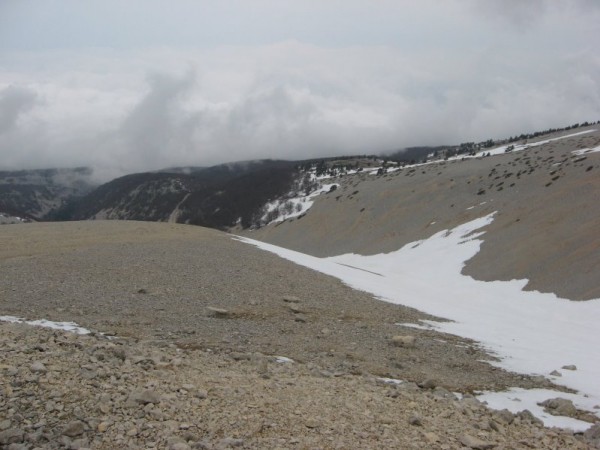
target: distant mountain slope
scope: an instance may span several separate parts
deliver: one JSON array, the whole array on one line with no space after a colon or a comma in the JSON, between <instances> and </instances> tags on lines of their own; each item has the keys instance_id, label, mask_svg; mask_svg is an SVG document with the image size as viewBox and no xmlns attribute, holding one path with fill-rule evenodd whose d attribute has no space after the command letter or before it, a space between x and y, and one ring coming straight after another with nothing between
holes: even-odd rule
<instances>
[{"instance_id":1,"label":"distant mountain slope","mask_svg":"<svg viewBox=\"0 0 600 450\"><path fill-rule=\"evenodd\" d=\"M90 178L92 171L88 168L76 168L72 169L53 169L10 171L0 171L0 212L31 219L42 220L51 217L54 212L62 207L68 202L89 192L95 187Z\"/></svg>"},{"instance_id":2,"label":"distant mountain slope","mask_svg":"<svg viewBox=\"0 0 600 450\"><path fill-rule=\"evenodd\" d=\"M207 168L180 168L169 170L128 175L114 180L101 186L86 196L62 210L60 216L64 220L109 219L121 219L186 223L222 229L232 227L239 222L244 226L249 226L254 217L267 202L284 194L291 186L297 173L296 164L292 162L264 160L223 165Z\"/></svg>"},{"instance_id":3,"label":"distant mountain slope","mask_svg":"<svg viewBox=\"0 0 600 450\"><path fill-rule=\"evenodd\" d=\"M600 209L597 202L600 197L600 152L580 154L583 149L600 147L600 132L594 126L577 131L587 133L552 141L520 151L502 153L496 156L449 160L408 167L381 175L359 173L332 179L341 187L317 198L313 207L300 219L292 219L253 231L240 232L250 237L317 256L330 256L347 253L374 254L397 250L407 243L426 238L438 232L497 211L493 223L487 227L481 252L466 265L465 273L484 280L526 278L530 280L526 288L555 293L565 298L580 299L600 298ZM544 141L561 136L556 134L543 137ZM431 270L435 272L435 261L431 261Z\"/></svg>"}]
</instances>

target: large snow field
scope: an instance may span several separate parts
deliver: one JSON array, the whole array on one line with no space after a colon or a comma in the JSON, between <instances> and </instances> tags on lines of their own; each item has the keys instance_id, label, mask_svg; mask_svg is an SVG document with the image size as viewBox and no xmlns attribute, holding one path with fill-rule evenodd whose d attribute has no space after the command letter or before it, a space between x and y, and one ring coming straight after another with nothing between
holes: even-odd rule
<instances>
[{"instance_id":1,"label":"large snow field","mask_svg":"<svg viewBox=\"0 0 600 450\"><path fill-rule=\"evenodd\" d=\"M577 407L599 413L593 406L600 405L600 310L600 299L576 302L535 291L522 291L528 280L483 282L460 273L466 262L479 252L483 227L493 222L494 213L448 230L440 231L427 239L408 244L396 251L370 256L348 254L327 258L319 258L246 238L236 238L299 264L338 278L351 287L369 292L381 300L408 306L451 321L447 322L428 321L424 324L438 330L476 340L488 351L499 358L495 365L514 372L546 376L556 383L579 391L577 395L569 395ZM571 419L554 417L542 412L535 403L550 398L568 396L560 392L512 390L505 393L486 394L482 397L492 406L505 407L508 403L519 410L528 409L535 413L550 426L557 425L579 430L587 429L591 424ZM561 369L574 364L578 370ZM550 376L556 369L562 376Z\"/></svg>"}]
</instances>

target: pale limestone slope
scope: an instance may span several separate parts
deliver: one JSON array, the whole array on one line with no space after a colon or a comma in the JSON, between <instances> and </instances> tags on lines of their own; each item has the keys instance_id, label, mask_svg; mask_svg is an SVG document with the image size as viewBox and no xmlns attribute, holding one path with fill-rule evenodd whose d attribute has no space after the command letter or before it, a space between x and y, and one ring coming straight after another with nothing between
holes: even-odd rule
<instances>
[{"instance_id":1,"label":"pale limestone slope","mask_svg":"<svg viewBox=\"0 0 600 450\"><path fill-rule=\"evenodd\" d=\"M554 293L561 297L577 300L600 298L600 210L600 153L587 154L585 159L571 154L573 150L600 146L600 130L555 141L523 151L484 158L424 165L380 176L362 174L336 179L342 185L336 191L320 196L304 217L245 233L249 237L318 256L331 256L346 253L372 254L394 251L408 243L428 237L437 232L496 211L496 219L486 230L481 252L467 264L464 273L483 280L530 279L527 288Z\"/></svg>"}]
</instances>

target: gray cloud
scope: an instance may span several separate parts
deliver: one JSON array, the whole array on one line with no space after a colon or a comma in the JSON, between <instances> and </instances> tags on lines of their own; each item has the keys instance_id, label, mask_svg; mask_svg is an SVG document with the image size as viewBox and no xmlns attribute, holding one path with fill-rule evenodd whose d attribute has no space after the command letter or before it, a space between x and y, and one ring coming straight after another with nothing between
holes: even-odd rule
<instances>
[{"instance_id":1,"label":"gray cloud","mask_svg":"<svg viewBox=\"0 0 600 450\"><path fill-rule=\"evenodd\" d=\"M504 26L508 26L511 31L529 32L541 23L548 20L557 24L567 25L572 19L586 15L597 15L600 11L600 2L593 0L574 0L557 2L553 0L489 0L485 1L471 0L472 9L487 19L500 21Z\"/></svg>"},{"instance_id":2,"label":"gray cloud","mask_svg":"<svg viewBox=\"0 0 600 450\"><path fill-rule=\"evenodd\" d=\"M484 14L489 18L502 20L509 25L524 30L533 25L544 16L550 6L550 2L546 0L529 0L525 1L519 0L490 0L485 2L477 1L473 3L476 10Z\"/></svg>"},{"instance_id":3,"label":"gray cloud","mask_svg":"<svg viewBox=\"0 0 600 450\"><path fill-rule=\"evenodd\" d=\"M258 158L299 159L338 154L383 152L408 146L448 144L506 136L600 118L600 58L595 44L600 38L598 7L583 10L584 2L440 2L325 2L299 3L283 17L292 31L309 22L323 42L289 40L255 44L270 39L274 31L269 21L284 10L264 8L274 2L262 0L252 17L271 31L263 36L257 25L241 24L237 39L243 40L251 27L257 38L245 46L219 45L115 49L97 48L5 52L0 45L3 63L0 69L0 165L4 168L22 168L91 165L102 180L134 171L149 170L178 165L205 165ZM334 11L344 5L348 6L337 20ZM323 41L328 30L336 37Z\"/></svg>"},{"instance_id":4,"label":"gray cloud","mask_svg":"<svg viewBox=\"0 0 600 450\"><path fill-rule=\"evenodd\" d=\"M30 110L36 103L38 99L36 93L26 88L11 85L0 91L0 134L8 132L15 127L20 116Z\"/></svg>"},{"instance_id":5,"label":"gray cloud","mask_svg":"<svg viewBox=\"0 0 600 450\"><path fill-rule=\"evenodd\" d=\"M190 126L194 120L194 113L186 113L181 106L181 101L193 86L195 78L192 71L180 78L173 77L163 74L154 74L148 77L149 91L133 109L123 122L117 131L117 138L123 140L125 145L133 155L137 156L141 161L145 160L151 164L164 163L169 159L169 151L177 153L181 151L186 152L190 147Z\"/></svg>"}]
</instances>

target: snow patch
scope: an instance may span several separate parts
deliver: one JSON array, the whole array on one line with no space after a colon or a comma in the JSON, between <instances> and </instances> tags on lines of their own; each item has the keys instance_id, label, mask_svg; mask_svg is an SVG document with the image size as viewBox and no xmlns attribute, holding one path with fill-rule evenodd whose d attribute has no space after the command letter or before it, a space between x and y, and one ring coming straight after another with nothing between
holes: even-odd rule
<instances>
[{"instance_id":1,"label":"snow patch","mask_svg":"<svg viewBox=\"0 0 600 450\"><path fill-rule=\"evenodd\" d=\"M386 384L399 385L405 383L405 382L406 381L397 379L391 378L379 377L376 379Z\"/></svg>"},{"instance_id":2,"label":"snow patch","mask_svg":"<svg viewBox=\"0 0 600 450\"><path fill-rule=\"evenodd\" d=\"M599 146L592 148L588 148L576 150L572 151L571 153L577 156L579 156L591 153L600 152L600 146Z\"/></svg>"},{"instance_id":3,"label":"snow patch","mask_svg":"<svg viewBox=\"0 0 600 450\"><path fill-rule=\"evenodd\" d=\"M459 155L449 159L457 159L473 157L480 157L485 154L489 154L490 156L507 153L508 152L515 152L524 150L567 138L578 136L597 131L594 129L589 130L573 133L558 137L539 141L530 143L520 144L510 144L498 147L490 150L480 151L474 156L463 155ZM512 149L508 148L512 147Z\"/></svg>"},{"instance_id":4,"label":"snow patch","mask_svg":"<svg viewBox=\"0 0 600 450\"><path fill-rule=\"evenodd\" d=\"M314 205L315 198L324 193L330 192L333 186L339 187L339 185L335 183L323 184L316 190L307 195L284 199L279 199L269 203L265 207L266 211L262 219L268 225L274 223L282 222L289 219L303 215ZM275 219L269 221L268 218L270 213L274 212L275 210L278 215Z\"/></svg>"},{"instance_id":5,"label":"snow patch","mask_svg":"<svg viewBox=\"0 0 600 450\"><path fill-rule=\"evenodd\" d=\"M411 328L423 330L429 330L427 331L434 329L434 327L433 326L426 323L419 324L415 323L396 323L395 325Z\"/></svg>"},{"instance_id":6,"label":"snow patch","mask_svg":"<svg viewBox=\"0 0 600 450\"><path fill-rule=\"evenodd\" d=\"M277 356L276 355L275 360L277 363L292 363L296 362L292 359L284 356Z\"/></svg>"},{"instance_id":7,"label":"snow patch","mask_svg":"<svg viewBox=\"0 0 600 450\"><path fill-rule=\"evenodd\" d=\"M0 316L0 321L3 321L13 323L22 323L34 326L38 326L46 328L57 329L84 335L92 332L87 329L80 326L73 322L57 322L51 321L44 319L28 321L24 319L18 317L12 316Z\"/></svg>"},{"instance_id":8,"label":"snow patch","mask_svg":"<svg viewBox=\"0 0 600 450\"><path fill-rule=\"evenodd\" d=\"M382 300L415 308L435 316L446 318L448 322L426 321L434 328L442 332L457 335L480 342L485 350L498 357L500 361L491 363L509 371L544 376L568 364L575 364L578 369L574 371L565 371L557 382L578 391L577 398L582 401L587 395L590 403L600 404L600 346L590 344L600 342L600 299L578 302L563 299L551 294L523 290L528 280L483 282L461 274L464 264L480 251L482 229L494 220L493 213L448 230L443 230L422 241L408 244L396 251L370 256L348 254L327 258L319 258L246 238L236 238L299 264L340 279L351 287L368 292ZM521 403L523 409L536 409L524 399ZM557 397L563 393L553 392L548 398Z\"/></svg>"}]
</instances>

